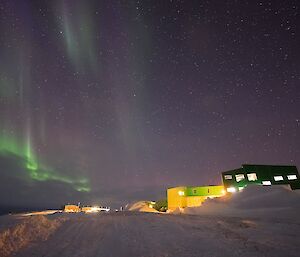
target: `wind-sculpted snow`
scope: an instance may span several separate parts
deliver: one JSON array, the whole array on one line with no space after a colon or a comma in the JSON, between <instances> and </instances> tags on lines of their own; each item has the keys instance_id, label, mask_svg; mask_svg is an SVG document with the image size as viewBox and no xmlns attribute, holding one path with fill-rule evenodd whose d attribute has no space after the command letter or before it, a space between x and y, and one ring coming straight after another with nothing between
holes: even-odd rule
<instances>
[{"instance_id":1,"label":"wind-sculpted snow","mask_svg":"<svg viewBox=\"0 0 300 257\"><path fill-rule=\"evenodd\" d=\"M291 191L288 187L282 186L262 187L264 186L248 186L241 192L233 194L231 197L226 197L210 199L204 202L201 207L190 208L186 208L183 212L187 214L202 215L215 215L219 216L242 217L262 218L267 219L273 218L294 221L298 221L300 217L300 190Z\"/></svg>"},{"instance_id":2,"label":"wind-sculpted snow","mask_svg":"<svg viewBox=\"0 0 300 257\"><path fill-rule=\"evenodd\" d=\"M158 213L158 211L153 208L149 207L149 205L148 201L139 201L128 205L126 208L126 210L130 211L147 212L154 212Z\"/></svg>"},{"instance_id":3,"label":"wind-sculpted snow","mask_svg":"<svg viewBox=\"0 0 300 257\"><path fill-rule=\"evenodd\" d=\"M116 213L104 213L87 215L83 214L56 214L49 217L52 221L60 220L62 216L69 218L47 238L42 237L18 252L17 257L117 257L212 257L235 257L239 256L248 257L260 256L277 257L298 257L300 250L300 223L288 221L277 222L272 219L264 220L239 217L220 217L214 216L155 214L151 213L131 212L124 211Z\"/></svg>"},{"instance_id":4,"label":"wind-sculpted snow","mask_svg":"<svg viewBox=\"0 0 300 257\"><path fill-rule=\"evenodd\" d=\"M6 256L10 256L17 253L21 250L27 247L34 242L39 241L44 241L48 239L50 235L56 231L56 230L62 223L66 219L60 219L50 220L44 216L35 216L33 217L29 217L23 219L15 225L11 227L0 232L0 256L2 257Z\"/></svg>"}]
</instances>

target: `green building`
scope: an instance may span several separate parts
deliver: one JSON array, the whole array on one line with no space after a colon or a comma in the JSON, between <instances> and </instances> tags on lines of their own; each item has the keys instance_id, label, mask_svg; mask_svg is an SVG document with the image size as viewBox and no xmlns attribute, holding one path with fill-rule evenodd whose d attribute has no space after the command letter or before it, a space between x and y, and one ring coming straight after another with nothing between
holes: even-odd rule
<instances>
[{"instance_id":1,"label":"green building","mask_svg":"<svg viewBox=\"0 0 300 257\"><path fill-rule=\"evenodd\" d=\"M300 177L296 166L285 166L263 165L253 165L245 164L240 168L223 172L222 173L222 178L224 187L227 192L235 192L240 190L244 188L245 186L253 184L269 186L274 185L290 185L291 190L300 189Z\"/></svg>"}]
</instances>

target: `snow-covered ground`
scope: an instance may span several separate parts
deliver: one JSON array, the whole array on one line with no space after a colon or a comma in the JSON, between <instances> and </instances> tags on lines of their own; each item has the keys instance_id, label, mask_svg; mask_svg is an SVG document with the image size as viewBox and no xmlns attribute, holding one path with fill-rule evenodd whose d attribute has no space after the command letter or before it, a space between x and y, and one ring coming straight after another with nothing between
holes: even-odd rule
<instances>
[{"instance_id":1,"label":"snow-covered ground","mask_svg":"<svg viewBox=\"0 0 300 257\"><path fill-rule=\"evenodd\" d=\"M232 257L237 256L264 256L285 257L300 256L300 245L299 194L282 188L272 190L261 188L250 188L230 199L216 200L210 201L199 208L185 210L195 215L181 214L177 215L126 211L114 213L84 214L71 214L57 213L52 215L27 217L15 216L0 216L0 257L7 253L13 256L27 257L32 256L42 257L58 256L87 257L91 256L116 257L151 257L159 257L228 256Z\"/></svg>"},{"instance_id":2,"label":"snow-covered ground","mask_svg":"<svg viewBox=\"0 0 300 257\"><path fill-rule=\"evenodd\" d=\"M245 188L242 192L233 194L229 197L216 198L205 201L201 207L191 208L187 208L183 211L187 214L204 215L224 216L231 217L243 217L252 218L284 220L283 221L289 220L292 222L298 222L300 215L300 190L291 191L288 186L250 186Z\"/></svg>"}]
</instances>

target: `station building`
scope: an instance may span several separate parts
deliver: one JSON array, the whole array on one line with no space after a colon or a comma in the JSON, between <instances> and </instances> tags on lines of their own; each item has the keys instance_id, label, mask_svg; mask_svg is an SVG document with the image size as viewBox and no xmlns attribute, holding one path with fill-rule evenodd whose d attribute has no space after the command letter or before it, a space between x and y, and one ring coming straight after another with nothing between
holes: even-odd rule
<instances>
[{"instance_id":1,"label":"station building","mask_svg":"<svg viewBox=\"0 0 300 257\"><path fill-rule=\"evenodd\" d=\"M223 185L213 186L204 186L194 187L184 186L169 188L167 191L168 209L171 211L177 208L193 207L200 206L207 198L211 198L224 196L227 192L232 193L240 191L248 185L262 185L266 186L279 185L287 185L293 190L300 189L300 177L296 166L280 165L267 165L247 164L243 164L240 168L222 172L222 177Z\"/></svg>"},{"instance_id":2,"label":"station building","mask_svg":"<svg viewBox=\"0 0 300 257\"><path fill-rule=\"evenodd\" d=\"M300 179L298 171L296 166L285 166L265 165L247 164L243 164L240 168L223 172L222 173L222 178L224 187L226 191L231 193L242 190L245 186L253 184L258 185L272 186L273 185L288 185L293 190L300 189Z\"/></svg>"},{"instance_id":3,"label":"station building","mask_svg":"<svg viewBox=\"0 0 300 257\"><path fill-rule=\"evenodd\" d=\"M65 205L64 208L64 212L71 213L75 213L80 212L80 207L78 205L68 204L69 205Z\"/></svg>"},{"instance_id":4,"label":"station building","mask_svg":"<svg viewBox=\"0 0 300 257\"><path fill-rule=\"evenodd\" d=\"M168 209L172 211L178 208L193 207L200 206L207 198L211 198L223 196L226 193L223 186L221 185L217 185L219 186L203 186L195 187L183 186L171 188L167 189Z\"/></svg>"}]
</instances>

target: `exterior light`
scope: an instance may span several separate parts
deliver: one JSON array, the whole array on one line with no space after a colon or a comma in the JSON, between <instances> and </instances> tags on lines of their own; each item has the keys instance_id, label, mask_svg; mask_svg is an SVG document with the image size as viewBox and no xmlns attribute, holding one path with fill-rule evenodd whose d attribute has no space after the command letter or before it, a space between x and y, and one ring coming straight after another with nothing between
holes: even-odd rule
<instances>
[{"instance_id":1,"label":"exterior light","mask_svg":"<svg viewBox=\"0 0 300 257\"><path fill-rule=\"evenodd\" d=\"M231 193L235 193L236 192L236 188L234 187L229 187L228 189L227 187L227 192Z\"/></svg>"},{"instance_id":2,"label":"exterior light","mask_svg":"<svg viewBox=\"0 0 300 257\"><path fill-rule=\"evenodd\" d=\"M83 207L82 210L83 211L86 213L96 213L101 211L99 210L101 210L99 206L93 206L89 207Z\"/></svg>"},{"instance_id":3,"label":"exterior light","mask_svg":"<svg viewBox=\"0 0 300 257\"><path fill-rule=\"evenodd\" d=\"M185 192L184 194L184 191L178 191L178 195L180 196L184 196Z\"/></svg>"},{"instance_id":4,"label":"exterior light","mask_svg":"<svg viewBox=\"0 0 300 257\"><path fill-rule=\"evenodd\" d=\"M100 211L100 207L98 206L94 206L92 207L91 208L91 212L99 212Z\"/></svg>"}]
</instances>

